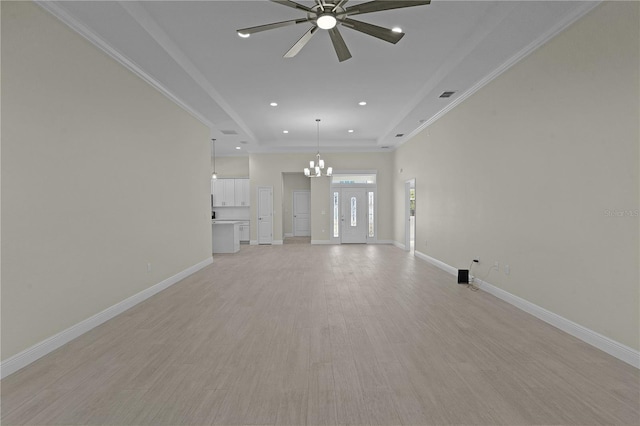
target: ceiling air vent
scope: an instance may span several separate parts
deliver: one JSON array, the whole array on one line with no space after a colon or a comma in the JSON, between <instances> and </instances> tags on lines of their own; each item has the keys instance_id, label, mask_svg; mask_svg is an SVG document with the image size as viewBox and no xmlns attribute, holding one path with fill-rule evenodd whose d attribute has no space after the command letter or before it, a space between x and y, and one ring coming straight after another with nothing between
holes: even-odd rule
<instances>
[{"instance_id":1,"label":"ceiling air vent","mask_svg":"<svg viewBox=\"0 0 640 426\"><path fill-rule=\"evenodd\" d=\"M443 98L448 98L452 96L455 92L456 91L445 91L438 97Z\"/></svg>"},{"instance_id":2,"label":"ceiling air vent","mask_svg":"<svg viewBox=\"0 0 640 426\"><path fill-rule=\"evenodd\" d=\"M238 133L234 130L221 130L221 133L225 135L237 135Z\"/></svg>"},{"instance_id":3,"label":"ceiling air vent","mask_svg":"<svg viewBox=\"0 0 640 426\"><path fill-rule=\"evenodd\" d=\"M405 135L403 133L399 133L394 136L396 137L402 137Z\"/></svg>"},{"instance_id":4,"label":"ceiling air vent","mask_svg":"<svg viewBox=\"0 0 640 426\"><path fill-rule=\"evenodd\" d=\"M389 146L381 146L381 149L388 149L391 147Z\"/></svg>"}]
</instances>

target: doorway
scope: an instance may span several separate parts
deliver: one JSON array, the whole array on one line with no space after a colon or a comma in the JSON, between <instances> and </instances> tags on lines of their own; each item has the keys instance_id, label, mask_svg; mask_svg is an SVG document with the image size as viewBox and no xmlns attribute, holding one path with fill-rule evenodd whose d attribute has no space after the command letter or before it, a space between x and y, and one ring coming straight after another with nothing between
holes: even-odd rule
<instances>
[{"instance_id":1,"label":"doorway","mask_svg":"<svg viewBox=\"0 0 640 426\"><path fill-rule=\"evenodd\" d=\"M406 181L405 184L405 250L414 253L415 251L416 225L416 189L415 178Z\"/></svg>"},{"instance_id":2,"label":"doorway","mask_svg":"<svg viewBox=\"0 0 640 426\"><path fill-rule=\"evenodd\" d=\"M262 187L258 187L258 225L257 229L258 237L258 244L272 244L273 240L273 188L269 186L269 187L264 186Z\"/></svg>"},{"instance_id":3,"label":"doorway","mask_svg":"<svg viewBox=\"0 0 640 426\"><path fill-rule=\"evenodd\" d=\"M330 192L330 242L336 244L351 243L377 243L377 171L373 170L349 171L334 172L331 183Z\"/></svg>"},{"instance_id":4,"label":"doorway","mask_svg":"<svg viewBox=\"0 0 640 426\"><path fill-rule=\"evenodd\" d=\"M306 237L311 236L310 215L310 191L293 191L293 237Z\"/></svg>"},{"instance_id":5,"label":"doorway","mask_svg":"<svg viewBox=\"0 0 640 426\"><path fill-rule=\"evenodd\" d=\"M366 200L367 189L363 188L343 188L341 192L341 212L342 232L341 243L367 243L367 234L368 228L366 218L367 207Z\"/></svg>"}]
</instances>

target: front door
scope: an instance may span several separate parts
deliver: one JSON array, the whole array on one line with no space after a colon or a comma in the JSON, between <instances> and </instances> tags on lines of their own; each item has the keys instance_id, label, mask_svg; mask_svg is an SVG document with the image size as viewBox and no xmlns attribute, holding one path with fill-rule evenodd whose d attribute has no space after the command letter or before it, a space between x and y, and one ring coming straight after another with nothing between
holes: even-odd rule
<instances>
[{"instance_id":1,"label":"front door","mask_svg":"<svg viewBox=\"0 0 640 426\"><path fill-rule=\"evenodd\" d=\"M293 191L293 236L311 236L310 225L310 191Z\"/></svg>"},{"instance_id":2,"label":"front door","mask_svg":"<svg viewBox=\"0 0 640 426\"><path fill-rule=\"evenodd\" d=\"M272 234L273 225L272 221L273 211L272 205L273 201L273 192L272 187L258 187L258 225L257 229L258 233L258 244L272 244L273 239Z\"/></svg>"},{"instance_id":3,"label":"front door","mask_svg":"<svg viewBox=\"0 0 640 426\"><path fill-rule=\"evenodd\" d=\"M367 190L364 188L342 188L341 205L342 205L341 218L342 227L341 232L341 243L366 243L367 233L367 218L366 214L367 210L366 195Z\"/></svg>"}]
</instances>

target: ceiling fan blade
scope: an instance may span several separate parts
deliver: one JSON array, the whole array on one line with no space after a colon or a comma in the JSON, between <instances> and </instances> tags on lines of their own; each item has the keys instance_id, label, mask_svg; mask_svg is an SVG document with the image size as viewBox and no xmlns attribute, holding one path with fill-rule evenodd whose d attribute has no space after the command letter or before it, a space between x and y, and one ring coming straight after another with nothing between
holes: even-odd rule
<instances>
[{"instance_id":1,"label":"ceiling fan blade","mask_svg":"<svg viewBox=\"0 0 640 426\"><path fill-rule=\"evenodd\" d=\"M300 4L293 1L287 0L270 0L275 3L276 3L293 8L305 11L306 12L313 12L312 9L311 9L306 6Z\"/></svg>"},{"instance_id":2,"label":"ceiling fan blade","mask_svg":"<svg viewBox=\"0 0 640 426\"><path fill-rule=\"evenodd\" d=\"M338 29L338 27L334 27L328 31L335 50L340 63L351 58L352 56L349 51Z\"/></svg>"},{"instance_id":3,"label":"ceiling fan blade","mask_svg":"<svg viewBox=\"0 0 640 426\"><path fill-rule=\"evenodd\" d=\"M237 30L237 33L242 34L248 35L259 32L291 25L302 23L310 21L307 17L302 19L292 20L262 25Z\"/></svg>"},{"instance_id":4,"label":"ceiling fan blade","mask_svg":"<svg viewBox=\"0 0 640 426\"><path fill-rule=\"evenodd\" d=\"M307 43L311 38L318 28L317 26L314 26L305 33L285 54L283 57L286 58L291 58L297 55L300 51Z\"/></svg>"},{"instance_id":5,"label":"ceiling fan blade","mask_svg":"<svg viewBox=\"0 0 640 426\"><path fill-rule=\"evenodd\" d=\"M417 6L426 5L430 4L430 0L417 0L413 1L372 1L352 6L345 9L346 13L349 15L353 15L376 12L386 10L394 9Z\"/></svg>"},{"instance_id":6,"label":"ceiling fan blade","mask_svg":"<svg viewBox=\"0 0 640 426\"><path fill-rule=\"evenodd\" d=\"M332 8L332 12L336 13L338 9L343 7L348 1L349 0L339 0L335 5L333 9Z\"/></svg>"},{"instance_id":7,"label":"ceiling fan blade","mask_svg":"<svg viewBox=\"0 0 640 426\"><path fill-rule=\"evenodd\" d=\"M371 24L347 18L342 20L341 21L342 25L355 30L372 36L391 43L396 44L406 34L396 32L386 28Z\"/></svg>"}]
</instances>

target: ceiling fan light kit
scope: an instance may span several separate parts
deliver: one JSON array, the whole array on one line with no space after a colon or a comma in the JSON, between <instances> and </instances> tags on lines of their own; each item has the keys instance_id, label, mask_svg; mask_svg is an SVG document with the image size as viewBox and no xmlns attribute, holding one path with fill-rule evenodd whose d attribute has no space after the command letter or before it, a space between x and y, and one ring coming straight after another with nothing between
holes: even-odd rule
<instances>
[{"instance_id":1,"label":"ceiling fan light kit","mask_svg":"<svg viewBox=\"0 0 640 426\"><path fill-rule=\"evenodd\" d=\"M355 15L430 4L430 0L392 1L373 1L362 3L347 7L348 0L315 0L315 6L309 7L290 0L270 0L276 3L303 11L307 13L308 17L241 29L237 30L238 36L248 38L251 34L276 28L310 22L313 26L284 54L284 58L291 58L297 55L300 51L309 41L318 28L328 31L335 51L340 62L346 61L352 57L350 52L339 30L339 26L343 26L394 44L399 41L405 35L398 27L390 29L352 19L349 17Z\"/></svg>"}]
</instances>

